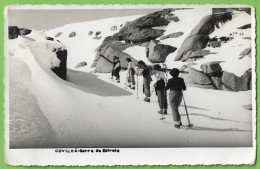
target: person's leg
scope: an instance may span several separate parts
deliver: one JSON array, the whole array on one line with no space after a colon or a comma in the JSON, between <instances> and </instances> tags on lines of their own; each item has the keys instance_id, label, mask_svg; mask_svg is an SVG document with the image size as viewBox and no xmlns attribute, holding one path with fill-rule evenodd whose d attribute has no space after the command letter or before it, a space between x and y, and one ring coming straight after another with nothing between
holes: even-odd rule
<instances>
[{"instance_id":1,"label":"person's leg","mask_svg":"<svg viewBox=\"0 0 260 169\"><path fill-rule=\"evenodd\" d=\"M134 69L131 69L130 72L131 86L131 88L135 88L135 83L136 85L135 80L135 73ZM137 76L137 78L138 78L138 77Z\"/></svg>"},{"instance_id":2,"label":"person's leg","mask_svg":"<svg viewBox=\"0 0 260 169\"><path fill-rule=\"evenodd\" d=\"M164 101L163 102L164 114L167 114L168 103L167 98L167 92L165 88L163 92L163 97Z\"/></svg>"},{"instance_id":3,"label":"person's leg","mask_svg":"<svg viewBox=\"0 0 260 169\"><path fill-rule=\"evenodd\" d=\"M174 122L176 123L180 123L181 121L181 119L178 108L181 102L182 96L182 92L171 91L169 97L169 99L172 111L173 117Z\"/></svg>"},{"instance_id":4,"label":"person's leg","mask_svg":"<svg viewBox=\"0 0 260 169\"><path fill-rule=\"evenodd\" d=\"M158 101L160 109L159 113L163 113L163 106L164 108L163 103L163 90L161 89L156 91L158 92L157 93Z\"/></svg>"},{"instance_id":5,"label":"person's leg","mask_svg":"<svg viewBox=\"0 0 260 169\"><path fill-rule=\"evenodd\" d=\"M145 97L144 101L150 102L150 82L152 81L150 81L145 78L143 78L143 83L144 93L146 97Z\"/></svg>"}]
</instances>

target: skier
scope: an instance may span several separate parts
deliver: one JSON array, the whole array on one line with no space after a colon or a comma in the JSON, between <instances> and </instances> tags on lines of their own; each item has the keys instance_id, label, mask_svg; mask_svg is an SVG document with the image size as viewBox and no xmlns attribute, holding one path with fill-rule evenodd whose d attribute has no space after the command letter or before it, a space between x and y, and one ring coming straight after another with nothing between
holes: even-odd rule
<instances>
[{"instance_id":1,"label":"skier","mask_svg":"<svg viewBox=\"0 0 260 169\"><path fill-rule=\"evenodd\" d=\"M168 108L166 93L165 87L166 81L166 74L163 70L159 64L156 64L153 68L154 72L153 74L156 80L156 83L154 85L158 100L160 109L158 112L158 113L163 114L167 114L167 106Z\"/></svg>"},{"instance_id":2,"label":"skier","mask_svg":"<svg viewBox=\"0 0 260 169\"><path fill-rule=\"evenodd\" d=\"M135 89L135 72L134 65L131 59L132 58L127 58L126 60L128 63L126 73L126 80L127 86L131 88L131 89Z\"/></svg>"},{"instance_id":3,"label":"skier","mask_svg":"<svg viewBox=\"0 0 260 169\"><path fill-rule=\"evenodd\" d=\"M169 99L172 111L173 117L173 119L175 123L175 127L179 129L182 124L181 121L181 119L178 108L180 106L182 99L183 95L182 91L185 90L186 90L186 86L184 82L183 78L178 77L179 75L179 70L175 68L174 68L170 71L170 75L173 77L167 82L166 86L166 90L168 90L170 89Z\"/></svg>"},{"instance_id":4,"label":"skier","mask_svg":"<svg viewBox=\"0 0 260 169\"><path fill-rule=\"evenodd\" d=\"M121 69L120 64L119 57L115 56L113 58L113 69L111 74L111 78L112 80L114 75L116 78L115 80L119 83L120 83L120 77L119 73Z\"/></svg>"},{"instance_id":5,"label":"skier","mask_svg":"<svg viewBox=\"0 0 260 169\"><path fill-rule=\"evenodd\" d=\"M145 102L150 102L150 94L151 96L150 89L150 84L152 80L151 76L150 69L141 59L140 62L139 60L137 64L138 68L138 72L143 75L143 91L146 97L144 99Z\"/></svg>"}]
</instances>

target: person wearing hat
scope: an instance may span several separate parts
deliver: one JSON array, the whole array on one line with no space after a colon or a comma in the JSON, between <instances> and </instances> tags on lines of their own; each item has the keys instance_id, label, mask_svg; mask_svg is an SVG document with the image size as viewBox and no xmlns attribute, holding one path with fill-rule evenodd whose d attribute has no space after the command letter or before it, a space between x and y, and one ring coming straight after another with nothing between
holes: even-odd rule
<instances>
[{"instance_id":1,"label":"person wearing hat","mask_svg":"<svg viewBox=\"0 0 260 169\"><path fill-rule=\"evenodd\" d=\"M156 83L154 85L157 96L160 109L158 112L158 113L163 114L167 114L167 109L168 107L166 93L165 87L166 81L166 74L163 70L159 64L156 64L153 68L153 74L156 80Z\"/></svg>"},{"instance_id":2,"label":"person wearing hat","mask_svg":"<svg viewBox=\"0 0 260 169\"><path fill-rule=\"evenodd\" d=\"M134 64L131 59L132 58L126 58L127 63L128 62L127 66L126 77L126 82L127 86L131 88L131 89L135 89L135 73Z\"/></svg>"},{"instance_id":3,"label":"person wearing hat","mask_svg":"<svg viewBox=\"0 0 260 169\"><path fill-rule=\"evenodd\" d=\"M152 80L151 76L150 69L141 59L139 62L138 60L137 66L138 70L143 77L143 92L145 95L144 101L146 102L150 102L150 95L151 97L150 88L150 84Z\"/></svg>"},{"instance_id":4,"label":"person wearing hat","mask_svg":"<svg viewBox=\"0 0 260 169\"><path fill-rule=\"evenodd\" d=\"M169 79L166 85L166 90L169 90L170 88L169 101L171 106L173 117L173 119L175 123L175 127L178 128L182 125L181 120L180 114L178 109L181 103L183 95L182 91L187 89L183 78L178 77L179 75L179 70L175 68L174 68L170 71L170 75L173 77L170 79Z\"/></svg>"},{"instance_id":5,"label":"person wearing hat","mask_svg":"<svg viewBox=\"0 0 260 169\"><path fill-rule=\"evenodd\" d=\"M113 58L113 69L111 74L111 78L112 80L114 75L116 78L115 80L119 83L120 83L120 77L119 73L121 69L120 64L119 57L115 56Z\"/></svg>"}]
</instances>

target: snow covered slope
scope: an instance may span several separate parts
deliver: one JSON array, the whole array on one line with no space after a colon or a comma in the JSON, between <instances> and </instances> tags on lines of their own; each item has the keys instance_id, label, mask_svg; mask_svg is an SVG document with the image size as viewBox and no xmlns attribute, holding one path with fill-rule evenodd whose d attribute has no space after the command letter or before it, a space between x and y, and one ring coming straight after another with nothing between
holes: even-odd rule
<instances>
[{"instance_id":1,"label":"snow covered slope","mask_svg":"<svg viewBox=\"0 0 260 169\"><path fill-rule=\"evenodd\" d=\"M11 143L15 147L120 147L227 147L241 147L252 146L252 111L243 108L242 106L252 104L252 91L232 92L204 89L189 87L184 93L185 100L187 105L191 120L195 127L190 130L179 129L174 128L170 107L164 121L160 121L161 115L157 114L158 104L156 94L152 93L151 103L143 102L142 85L142 78L138 76L138 100L137 96L137 90L126 89L124 84L125 72L121 72L121 83L112 82L109 78L110 74L89 73L91 64L95 55L95 50L106 36L111 35L116 32L109 29L113 26L119 26L140 16L130 17L114 18L83 23L71 24L60 28L38 33L44 36L51 36L63 43L68 51L68 70L67 75L68 81L64 81L57 76L49 69L52 63L58 64L50 51L57 43L47 46L43 39L32 34L29 37L35 40L28 41L23 37L8 41L7 47L10 66L19 63L23 65L20 69L30 71L25 76L32 81L26 85L26 89L22 94L30 98L25 104L22 99L10 100L16 102L16 106L10 105L10 134L17 137L11 137ZM172 38L175 47L181 43L190 32L194 25L193 20L199 21L201 17L208 15L210 11L206 10L191 9L186 11L190 15L184 15L185 10L175 12L180 18L180 22L170 24L166 32L184 31L186 33L178 40ZM125 52L136 58L144 59L145 47L136 46L125 50ZM22 80L19 75L22 71L14 71L8 76L14 76L12 84L18 84ZM171 54L166 61L169 67L184 63L173 61L175 54ZM183 103L179 106L183 123L187 125L187 120ZM88 35L88 31L101 31L101 39L93 39L94 35ZM21 124L33 123L36 127L32 131L28 130L27 125L16 125L17 121L21 121ZM74 69L75 65L84 60L89 64L85 67ZM9 95L14 99L16 95L16 90L10 90ZM70 32L76 32L76 37L69 37ZM161 43L169 44L171 40L162 40ZM59 37L55 37L58 32L63 32ZM192 23L191 27L184 27L188 23ZM176 27L183 24L182 30ZM38 114L31 115L37 110ZM27 105L31 105L29 111ZM16 134L23 130L22 134ZM14 139L19 141L12 143ZM199 18L190 17L194 15ZM36 118L26 118L30 116ZM12 71L14 67L9 70Z\"/></svg>"}]
</instances>

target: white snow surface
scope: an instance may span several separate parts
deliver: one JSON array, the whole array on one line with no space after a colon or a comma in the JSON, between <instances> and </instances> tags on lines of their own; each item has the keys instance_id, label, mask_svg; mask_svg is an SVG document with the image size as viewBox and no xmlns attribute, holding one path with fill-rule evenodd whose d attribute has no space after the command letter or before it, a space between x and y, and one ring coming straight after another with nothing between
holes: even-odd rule
<instances>
[{"instance_id":1,"label":"white snow surface","mask_svg":"<svg viewBox=\"0 0 260 169\"><path fill-rule=\"evenodd\" d=\"M37 42L25 41L21 38L13 40L8 40L7 49L10 57L9 63L18 62L26 64L19 69L29 69L30 74L25 76L32 81L26 85L29 91L22 93L26 96L35 98L28 101L31 109L38 110L41 118L27 118L30 114L23 102L18 100L18 108L22 110L20 114L10 121L10 133L16 135L17 129L32 133L43 133L38 135L18 134L13 144L17 147L130 147L239 147L252 146L252 111L242 108L242 106L252 104L252 91L232 92L203 89L190 87L185 91L184 95L191 121L195 126L190 130L174 128L170 105L165 121L160 120L161 116L157 112L159 105L154 91L150 103L143 102L142 83L142 77L138 77L138 90L124 89L125 71L121 71L121 84L109 79L110 74L98 74L89 73L91 64L95 55L94 49L100 45L104 37L111 35L116 32L110 30L111 26L117 26L140 16L127 17L107 19L83 23L72 24L46 32L47 36L52 36L59 32L64 33L54 40L61 40L68 50L68 81L63 81L50 70L52 57L51 48L45 43L33 36ZM182 21L175 23L171 23L166 32L171 33L169 28L175 28L173 32L182 30L176 26L181 23L184 34L177 43L173 38L171 46L179 47L184 39L190 32L184 29L185 24L190 23L189 31L196 25L193 20L197 22L211 11L192 9L190 10L180 10L175 13ZM144 59L144 47L132 47L124 51L132 56ZM29 128L14 125L16 120L37 121L36 127ZM166 61L171 67L179 67L185 63L172 61L176 54L171 54ZM181 103L180 111L183 124L187 125L187 120L183 102ZM87 34L91 29L94 33L100 30L102 38L97 40ZM78 69L74 69L75 65L82 61L86 61L88 66ZM15 76L13 84L19 83L19 71L14 71ZM69 33L76 31L76 36L69 38ZM43 144L48 138L52 138L49 144ZM15 95L15 91L10 90L8 95ZM163 40L162 44L169 44L170 41ZM222 54L219 58L227 60ZM227 45L234 45L231 40ZM235 64L234 60L230 58L230 62ZM236 66L242 66L238 61ZM10 116L14 112L10 111ZM241 51L233 50L238 53Z\"/></svg>"}]
</instances>

